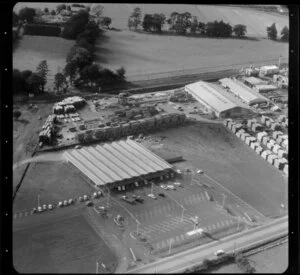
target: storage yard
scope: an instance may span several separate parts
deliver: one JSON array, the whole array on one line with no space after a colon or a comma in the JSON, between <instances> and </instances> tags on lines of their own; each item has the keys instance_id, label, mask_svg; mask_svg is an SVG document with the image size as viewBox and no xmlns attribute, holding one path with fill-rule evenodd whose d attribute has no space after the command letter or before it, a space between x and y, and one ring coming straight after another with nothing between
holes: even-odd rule
<instances>
[{"instance_id":1,"label":"storage yard","mask_svg":"<svg viewBox=\"0 0 300 275\"><path fill-rule=\"evenodd\" d=\"M121 93L117 96L105 97L98 95L89 100L79 97L70 97L54 104L51 112L45 119L38 132L38 156L27 161L38 162L30 166L14 201L14 265L19 272L79 272L94 273L96 267L100 273L123 272L132 268L192 247L223 238L228 235L264 224L273 219L287 214L288 138L288 126L287 105L271 99L269 93L280 91L287 94L286 88L277 85L279 77L271 77L275 74L284 76L283 71L273 69L271 73L265 67L255 76L250 74L256 69L245 70L246 74L212 83L201 81L187 85L179 89L155 93L136 95ZM267 91L261 92L254 87L261 84L277 86ZM47 157L42 161L45 151L55 151L51 163ZM24 241L27 234L32 237Z\"/></svg>"}]
</instances>

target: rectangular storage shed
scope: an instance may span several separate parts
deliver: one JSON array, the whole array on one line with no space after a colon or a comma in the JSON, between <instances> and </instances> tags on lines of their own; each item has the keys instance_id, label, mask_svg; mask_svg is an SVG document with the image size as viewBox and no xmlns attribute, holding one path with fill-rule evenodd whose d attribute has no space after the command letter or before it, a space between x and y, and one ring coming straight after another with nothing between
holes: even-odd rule
<instances>
[{"instance_id":1,"label":"rectangular storage shed","mask_svg":"<svg viewBox=\"0 0 300 275\"><path fill-rule=\"evenodd\" d=\"M275 154L270 154L269 156L268 154L267 160L270 164L274 165L274 160L278 158Z\"/></svg>"},{"instance_id":2,"label":"rectangular storage shed","mask_svg":"<svg viewBox=\"0 0 300 275\"><path fill-rule=\"evenodd\" d=\"M278 136L283 135L283 132L279 131L274 131L272 136L274 136L272 137L276 140Z\"/></svg>"},{"instance_id":3,"label":"rectangular storage shed","mask_svg":"<svg viewBox=\"0 0 300 275\"><path fill-rule=\"evenodd\" d=\"M270 138L268 136L264 136L262 139L262 143L265 145L267 145L268 141L269 143Z\"/></svg>"},{"instance_id":4,"label":"rectangular storage shed","mask_svg":"<svg viewBox=\"0 0 300 275\"><path fill-rule=\"evenodd\" d=\"M272 150L275 154L278 154L278 150L281 149L281 148L282 147L277 144L275 144Z\"/></svg>"},{"instance_id":5,"label":"rectangular storage shed","mask_svg":"<svg viewBox=\"0 0 300 275\"><path fill-rule=\"evenodd\" d=\"M261 141L262 141L262 139L263 137L269 135L267 133L263 131L263 132L256 133L258 134L256 135L258 140Z\"/></svg>"},{"instance_id":6,"label":"rectangular storage shed","mask_svg":"<svg viewBox=\"0 0 300 275\"><path fill-rule=\"evenodd\" d=\"M257 146L259 147L256 147L255 152L260 155L261 155L262 151L263 153L263 148L261 146Z\"/></svg>"},{"instance_id":7,"label":"rectangular storage shed","mask_svg":"<svg viewBox=\"0 0 300 275\"><path fill-rule=\"evenodd\" d=\"M250 147L251 149L256 150L256 148L260 146L258 142L252 142L250 145Z\"/></svg>"},{"instance_id":8,"label":"rectangular storage shed","mask_svg":"<svg viewBox=\"0 0 300 275\"><path fill-rule=\"evenodd\" d=\"M273 153L269 150L266 150L262 152L261 156L265 159L267 160L268 155L272 154Z\"/></svg>"},{"instance_id":9,"label":"rectangular storage shed","mask_svg":"<svg viewBox=\"0 0 300 275\"><path fill-rule=\"evenodd\" d=\"M283 149L279 149L277 152L277 155L281 158L287 158L288 157L288 153L284 150Z\"/></svg>"}]
</instances>

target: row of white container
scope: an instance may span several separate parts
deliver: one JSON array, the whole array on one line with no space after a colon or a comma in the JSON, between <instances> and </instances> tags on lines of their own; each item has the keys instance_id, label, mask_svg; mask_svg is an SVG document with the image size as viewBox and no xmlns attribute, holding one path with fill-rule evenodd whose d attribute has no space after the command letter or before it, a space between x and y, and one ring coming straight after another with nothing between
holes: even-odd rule
<instances>
[{"instance_id":1,"label":"row of white container","mask_svg":"<svg viewBox=\"0 0 300 275\"><path fill-rule=\"evenodd\" d=\"M236 124L230 119L224 121L224 125L229 128L232 132L236 134L236 136L240 138L252 149L263 158L276 167L277 169L282 170L287 174L288 174L288 162L286 158L287 156L286 152L282 150L278 150L276 156L275 153L270 150L265 150L261 147L259 142L256 138L245 132L242 128L242 124Z\"/></svg>"},{"instance_id":2,"label":"row of white container","mask_svg":"<svg viewBox=\"0 0 300 275\"><path fill-rule=\"evenodd\" d=\"M288 118L286 118L283 122L283 117L277 119L277 121L275 121L271 118L263 115L261 118L261 123L269 128L274 131L277 130L281 130L282 127L288 127Z\"/></svg>"}]
</instances>

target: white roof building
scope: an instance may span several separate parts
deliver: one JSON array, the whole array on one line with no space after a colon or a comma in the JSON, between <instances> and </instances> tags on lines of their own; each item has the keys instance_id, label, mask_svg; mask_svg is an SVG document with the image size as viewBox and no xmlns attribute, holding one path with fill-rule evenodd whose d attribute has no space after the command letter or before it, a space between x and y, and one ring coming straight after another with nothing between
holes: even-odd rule
<instances>
[{"instance_id":1,"label":"white roof building","mask_svg":"<svg viewBox=\"0 0 300 275\"><path fill-rule=\"evenodd\" d=\"M224 78L220 80L219 80L224 88L229 88L232 93L233 93L243 101L250 105L252 105L258 103L268 102L269 100L250 88L246 85L239 81L232 79L228 78Z\"/></svg>"},{"instance_id":2,"label":"white roof building","mask_svg":"<svg viewBox=\"0 0 300 275\"><path fill-rule=\"evenodd\" d=\"M221 92L222 88L212 84L203 81L199 81L185 86L185 91L191 94L199 103L203 105L208 109L214 112L219 117L228 117L232 115L240 114L244 114L250 110L244 108L240 106L230 98L225 96L226 91L222 91Z\"/></svg>"},{"instance_id":3,"label":"white roof building","mask_svg":"<svg viewBox=\"0 0 300 275\"><path fill-rule=\"evenodd\" d=\"M252 77L248 77L244 79L245 83L247 83L253 86L255 86L261 84L267 84L267 81L262 80L262 79L251 76Z\"/></svg>"}]
</instances>

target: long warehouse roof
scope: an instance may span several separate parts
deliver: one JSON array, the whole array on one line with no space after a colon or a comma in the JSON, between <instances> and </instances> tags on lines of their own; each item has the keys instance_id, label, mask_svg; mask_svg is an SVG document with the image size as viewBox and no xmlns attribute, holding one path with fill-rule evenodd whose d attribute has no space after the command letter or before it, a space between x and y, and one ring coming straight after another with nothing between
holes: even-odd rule
<instances>
[{"instance_id":1,"label":"long warehouse roof","mask_svg":"<svg viewBox=\"0 0 300 275\"><path fill-rule=\"evenodd\" d=\"M97 185L103 185L136 177L140 177L148 174L157 172L172 168L172 166L143 146L131 140L121 141L109 143L102 145L84 147L81 149L75 149L64 152L64 157L88 177Z\"/></svg>"},{"instance_id":2,"label":"long warehouse roof","mask_svg":"<svg viewBox=\"0 0 300 275\"><path fill-rule=\"evenodd\" d=\"M233 102L220 93L217 89L208 83L206 82L200 81L185 86L186 90L192 94L197 100L206 102L207 104L219 112L225 111L233 108L238 106Z\"/></svg>"},{"instance_id":3,"label":"long warehouse roof","mask_svg":"<svg viewBox=\"0 0 300 275\"><path fill-rule=\"evenodd\" d=\"M262 102L266 102L269 100L264 97L247 86L239 81L228 78L224 78L219 80L223 86L224 87L228 87L231 91L249 104Z\"/></svg>"}]
</instances>

